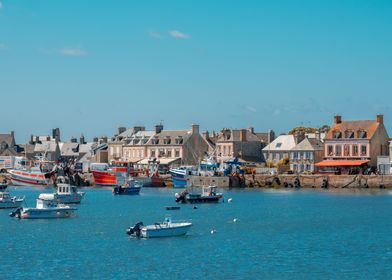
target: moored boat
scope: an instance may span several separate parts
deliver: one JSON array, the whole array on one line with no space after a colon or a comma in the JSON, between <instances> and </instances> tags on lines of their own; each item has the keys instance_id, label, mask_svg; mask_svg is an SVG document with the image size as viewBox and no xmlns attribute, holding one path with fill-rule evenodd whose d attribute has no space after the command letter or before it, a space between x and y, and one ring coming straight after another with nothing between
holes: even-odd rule
<instances>
[{"instance_id":1,"label":"moored boat","mask_svg":"<svg viewBox=\"0 0 392 280\"><path fill-rule=\"evenodd\" d=\"M25 198L23 197L9 196L11 195L7 192L0 192L0 209L18 208L21 207L22 203L24 202Z\"/></svg>"},{"instance_id":2,"label":"moored boat","mask_svg":"<svg viewBox=\"0 0 392 280\"><path fill-rule=\"evenodd\" d=\"M178 188L183 188L189 186L190 186L190 178L193 176L198 175L196 168L193 166L183 166L181 167L172 169L169 171L172 177L173 187Z\"/></svg>"},{"instance_id":3,"label":"moored boat","mask_svg":"<svg viewBox=\"0 0 392 280\"><path fill-rule=\"evenodd\" d=\"M63 204L59 204L55 201L44 196L37 199L36 203L36 207L34 208L23 207L19 208L10 214L11 217L15 217L21 219L42 219L65 218L70 218L77 209Z\"/></svg>"},{"instance_id":4,"label":"moored boat","mask_svg":"<svg viewBox=\"0 0 392 280\"><path fill-rule=\"evenodd\" d=\"M5 180L5 182L0 183L0 191L3 191L7 189L8 185L8 184Z\"/></svg>"},{"instance_id":5,"label":"moored boat","mask_svg":"<svg viewBox=\"0 0 392 280\"><path fill-rule=\"evenodd\" d=\"M141 185L139 182L132 178L131 178L127 180L124 185L113 187L112 192L116 195L137 195L139 194L141 189Z\"/></svg>"},{"instance_id":6,"label":"moored boat","mask_svg":"<svg viewBox=\"0 0 392 280\"><path fill-rule=\"evenodd\" d=\"M142 222L137 223L135 226L131 227L127 230L127 234L131 236L145 238L171 237L178 236L186 235L186 234L193 225L190 221L172 221L170 217L167 217L163 222L145 226Z\"/></svg>"},{"instance_id":7,"label":"moored boat","mask_svg":"<svg viewBox=\"0 0 392 280\"><path fill-rule=\"evenodd\" d=\"M192 189L191 193L188 189L187 189L183 191L180 193L176 193L175 198L176 196L176 202L179 203L216 203L220 201L223 197L223 194L217 192L217 187L215 186L209 186L207 187L202 187L202 191L201 193L197 192L195 192L193 187L189 189Z\"/></svg>"},{"instance_id":8,"label":"moored boat","mask_svg":"<svg viewBox=\"0 0 392 280\"><path fill-rule=\"evenodd\" d=\"M39 198L41 198L47 200L53 200L57 202L59 204L79 204L83 200L85 193L83 192L78 191L77 187L73 186L66 182L65 178L63 177L58 177L57 179L56 188L57 186L56 191L57 192L49 194L45 193L44 194L40 194Z\"/></svg>"}]
</instances>

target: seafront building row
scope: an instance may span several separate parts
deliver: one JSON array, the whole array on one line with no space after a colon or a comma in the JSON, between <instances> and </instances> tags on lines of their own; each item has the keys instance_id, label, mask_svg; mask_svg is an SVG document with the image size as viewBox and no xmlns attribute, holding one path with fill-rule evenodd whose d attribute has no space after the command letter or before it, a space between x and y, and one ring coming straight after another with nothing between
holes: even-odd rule
<instances>
[{"instance_id":1,"label":"seafront building row","mask_svg":"<svg viewBox=\"0 0 392 280\"><path fill-rule=\"evenodd\" d=\"M366 168L374 172L389 173L391 165L390 152L392 147L388 133L385 127L383 115L377 115L374 120L345 120L340 116L335 116L331 127L327 126L320 128L296 128L286 134L276 136L274 131L256 132L253 127L240 129L224 128L217 132L200 131L199 125L195 124L184 130L166 130L162 124L158 124L152 129L148 130L143 126L135 126L130 128L120 127L115 135L111 137L98 137L87 143L83 135L78 139L72 138L68 141L62 142L59 128L52 129L52 135L31 135L30 142L23 144L16 144L14 132L4 134L0 134L0 168L6 157L24 156L31 159L37 156L45 156L52 161L67 161L71 160L78 162L86 168L90 163L97 162L103 163L126 162L135 165L146 166L152 163L160 165L163 170L182 165L195 165L204 158L210 158L221 164L233 158L237 158L245 164L264 170L268 168L275 168L281 173L292 173L309 174L317 172L340 172L352 174L362 171Z\"/></svg>"}]
</instances>

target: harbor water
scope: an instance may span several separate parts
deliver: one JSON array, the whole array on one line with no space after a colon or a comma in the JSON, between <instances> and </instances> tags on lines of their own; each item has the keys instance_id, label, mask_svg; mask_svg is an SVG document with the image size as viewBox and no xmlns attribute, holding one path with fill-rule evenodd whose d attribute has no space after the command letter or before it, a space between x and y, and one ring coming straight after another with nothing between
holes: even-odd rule
<instances>
[{"instance_id":1,"label":"harbor water","mask_svg":"<svg viewBox=\"0 0 392 280\"><path fill-rule=\"evenodd\" d=\"M10 210L0 210L0 279L392 279L392 193L387 191L346 193L336 193L317 191L294 191L224 190L225 202L220 204L204 204L195 209L190 205L181 205L181 211L166 211L165 206L174 206L175 189L148 189L144 188L139 196L113 196L110 189L84 189L86 195L75 216L69 219L49 220L19 220L8 216ZM149 224L162 221L166 214L171 214L173 220L191 219L194 225L188 235L181 237L144 240L128 237L125 232L128 227L140 221ZM35 199L45 189L10 187L11 195L25 195L29 206L35 205ZM232 197L232 204L226 201Z\"/></svg>"}]
</instances>

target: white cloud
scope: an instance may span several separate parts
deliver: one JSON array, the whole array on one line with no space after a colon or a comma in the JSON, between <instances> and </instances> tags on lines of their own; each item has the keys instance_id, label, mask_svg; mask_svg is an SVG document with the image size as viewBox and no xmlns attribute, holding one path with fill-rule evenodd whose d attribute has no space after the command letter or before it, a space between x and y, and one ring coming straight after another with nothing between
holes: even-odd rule
<instances>
[{"instance_id":1,"label":"white cloud","mask_svg":"<svg viewBox=\"0 0 392 280\"><path fill-rule=\"evenodd\" d=\"M169 31L170 36L177 39L188 39L192 37L188 34L186 34L176 30L173 30Z\"/></svg>"},{"instance_id":2,"label":"white cloud","mask_svg":"<svg viewBox=\"0 0 392 280\"><path fill-rule=\"evenodd\" d=\"M85 49L78 47L65 47L59 51L60 53L61 54L65 56L82 56L87 55L87 51Z\"/></svg>"},{"instance_id":3,"label":"white cloud","mask_svg":"<svg viewBox=\"0 0 392 280\"><path fill-rule=\"evenodd\" d=\"M256 113L257 111L258 110L254 107L249 105L247 106L246 107L246 108L248 111Z\"/></svg>"},{"instance_id":4,"label":"white cloud","mask_svg":"<svg viewBox=\"0 0 392 280\"><path fill-rule=\"evenodd\" d=\"M151 31L149 32L149 36L157 39L162 39L163 37L159 32Z\"/></svg>"}]
</instances>

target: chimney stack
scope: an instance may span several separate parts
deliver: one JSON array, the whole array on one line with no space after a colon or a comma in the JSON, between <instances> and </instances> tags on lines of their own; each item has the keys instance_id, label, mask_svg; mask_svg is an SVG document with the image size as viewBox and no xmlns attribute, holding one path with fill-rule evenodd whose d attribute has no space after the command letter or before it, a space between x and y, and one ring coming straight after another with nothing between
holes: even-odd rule
<instances>
[{"instance_id":1,"label":"chimney stack","mask_svg":"<svg viewBox=\"0 0 392 280\"><path fill-rule=\"evenodd\" d=\"M254 127L250 126L252 127L249 127L249 131L253 134L254 134Z\"/></svg>"},{"instance_id":2,"label":"chimney stack","mask_svg":"<svg viewBox=\"0 0 392 280\"><path fill-rule=\"evenodd\" d=\"M246 142L247 140L246 133L247 135L247 130L245 129L241 129L240 132L240 141L242 142Z\"/></svg>"},{"instance_id":3,"label":"chimney stack","mask_svg":"<svg viewBox=\"0 0 392 280\"><path fill-rule=\"evenodd\" d=\"M155 133L157 134L161 133L161 132L163 129L163 125L161 124L159 124L155 126Z\"/></svg>"},{"instance_id":4,"label":"chimney stack","mask_svg":"<svg viewBox=\"0 0 392 280\"><path fill-rule=\"evenodd\" d=\"M34 144L34 137L32 134L30 137L30 144Z\"/></svg>"},{"instance_id":5,"label":"chimney stack","mask_svg":"<svg viewBox=\"0 0 392 280\"><path fill-rule=\"evenodd\" d=\"M83 132L80 137L80 144L85 144L85 138L83 134Z\"/></svg>"},{"instance_id":6,"label":"chimney stack","mask_svg":"<svg viewBox=\"0 0 392 280\"><path fill-rule=\"evenodd\" d=\"M192 134L199 134L199 125L195 124L192 124Z\"/></svg>"},{"instance_id":7,"label":"chimney stack","mask_svg":"<svg viewBox=\"0 0 392 280\"><path fill-rule=\"evenodd\" d=\"M380 124L384 124L384 116L382 114L378 114L380 115L377 115L377 122Z\"/></svg>"},{"instance_id":8,"label":"chimney stack","mask_svg":"<svg viewBox=\"0 0 392 280\"><path fill-rule=\"evenodd\" d=\"M342 122L342 117L339 115L335 115L334 118L334 124L341 124Z\"/></svg>"}]
</instances>

